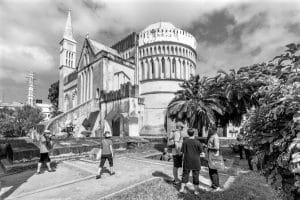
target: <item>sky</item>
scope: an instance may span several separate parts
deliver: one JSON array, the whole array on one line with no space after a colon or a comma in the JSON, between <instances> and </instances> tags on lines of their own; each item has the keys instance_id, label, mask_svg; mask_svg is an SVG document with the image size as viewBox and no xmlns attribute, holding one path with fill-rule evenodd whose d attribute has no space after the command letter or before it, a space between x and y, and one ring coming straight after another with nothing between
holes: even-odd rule
<instances>
[{"instance_id":1,"label":"sky","mask_svg":"<svg viewBox=\"0 0 300 200\"><path fill-rule=\"evenodd\" d=\"M80 51L85 36L88 32L90 38L110 46L134 31L139 32L151 24L161 21L170 22L179 28L189 31L197 40L197 74L208 76L213 76L221 69L226 71L253 64L270 60L275 56L281 54L285 45L292 42L300 43L300 0L157 0L0 0L0 100L7 102L17 101L22 102L26 101L27 87L26 76L32 70L36 75L36 98L47 101L48 90L51 84L58 80L59 54L59 43L62 38L68 10L71 9L74 36L78 43L77 48L77 55Z\"/></svg>"}]
</instances>

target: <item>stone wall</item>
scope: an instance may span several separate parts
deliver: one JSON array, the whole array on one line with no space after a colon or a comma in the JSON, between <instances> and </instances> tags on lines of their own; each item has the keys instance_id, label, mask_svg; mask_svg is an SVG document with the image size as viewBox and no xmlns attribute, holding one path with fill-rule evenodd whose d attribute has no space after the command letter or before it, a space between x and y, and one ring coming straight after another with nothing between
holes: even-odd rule
<instances>
[{"instance_id":1,"label":"stone wall","mask_svg":"<svg viewBox=\"0 0 300 200\"><path fill-rule=\"evenodd\" d=\"M81 125L84 119L88 117L91 112L99 110L98 101L97 103L96 99L92 99L88 101L64 113L63 113L52 119L50 121L47 126L47 127L51 132L55 134L60 133L62 129L66 127L69 123L71 123L75 125L74 129L75 135L80 134L79 132L82 127Z\"/></svg>"}]
</instances>

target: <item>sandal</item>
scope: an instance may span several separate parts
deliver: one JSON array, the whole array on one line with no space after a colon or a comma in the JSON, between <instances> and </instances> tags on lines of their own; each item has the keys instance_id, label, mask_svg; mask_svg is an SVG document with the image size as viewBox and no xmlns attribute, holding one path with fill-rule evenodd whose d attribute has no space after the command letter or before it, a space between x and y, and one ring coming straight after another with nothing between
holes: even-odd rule
<instances>
[{"instance_id":1,"label":"sandal","mask_svg":"<svg viewBox=\"0 0 300 200\"><path fill-rule=\"evenodd\" d=\"M101 177L101 175L96 175L96 179L100 179Z\"/></svg>"},{"instance_id":2,"label":"sandal","mask_svg":"<svg viewBox=\"0 0 300 200\"><path fill-rule=\"evenodd\" d=\"M110 174L111 176L116 174L114 173L116 172L111 172Z\"/></svg>"}]
</instances>

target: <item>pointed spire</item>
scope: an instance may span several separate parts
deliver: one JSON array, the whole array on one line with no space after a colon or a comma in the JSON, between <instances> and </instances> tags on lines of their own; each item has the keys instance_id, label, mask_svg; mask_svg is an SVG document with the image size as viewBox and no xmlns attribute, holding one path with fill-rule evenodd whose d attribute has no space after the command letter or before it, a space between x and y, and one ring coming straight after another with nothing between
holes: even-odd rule
<instances>
[{"instance_id":1,"label":"pointed spire","mask_svg":"<svg viewBox=\"0 0 300 200\"><path fill-rule=\"evenodd\" d=\"M65 27L63 38L69 40L73 42L76 42L73 36L73 30L71 20L71 10L69 10L68 13L68 15Z\"/></svg>"}]
</instances>

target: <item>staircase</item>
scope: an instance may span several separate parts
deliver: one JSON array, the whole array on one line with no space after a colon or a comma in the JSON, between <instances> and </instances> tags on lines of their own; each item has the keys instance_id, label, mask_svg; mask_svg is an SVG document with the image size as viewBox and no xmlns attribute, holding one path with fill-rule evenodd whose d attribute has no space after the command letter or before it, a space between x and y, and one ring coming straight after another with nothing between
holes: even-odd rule
<instances>
[{"instance_id":1,"label":"staircase","mask_svg":"<svg viewBox=\"0 0 300 200\"><path fill-rule=\"evenodd\" d=\"M53 134L57 134L58 133L70 123L71 123L75 126L74 129L75 135L79 135L81 131L86 129L82 126L82 122L86 119L89 119L91 113L96 113L94 112L99 111L99 107L98 103L96 99L91 99L86 102L79 105L74 108L71 109L66 112L59 115L49 120L46 126L46 129L49 129ZM94 116L93 117L94 122L93 125L94 126L97 124L98 117ZM92 129L94 132L94 128L93 126Z\"/></svg>"}]
</instances>

